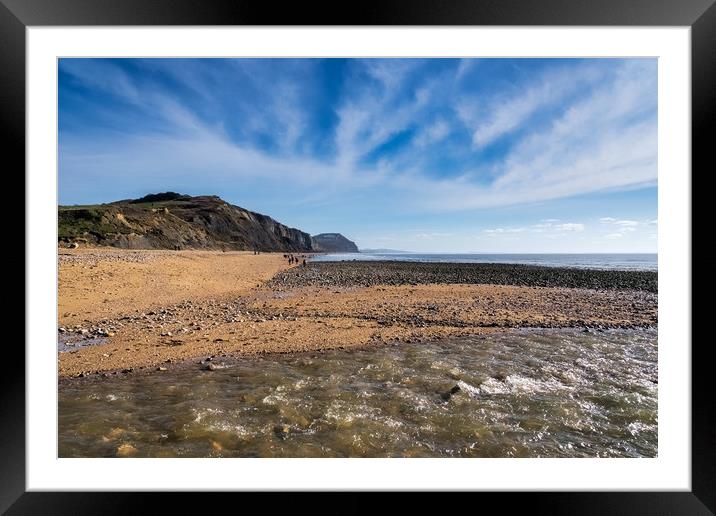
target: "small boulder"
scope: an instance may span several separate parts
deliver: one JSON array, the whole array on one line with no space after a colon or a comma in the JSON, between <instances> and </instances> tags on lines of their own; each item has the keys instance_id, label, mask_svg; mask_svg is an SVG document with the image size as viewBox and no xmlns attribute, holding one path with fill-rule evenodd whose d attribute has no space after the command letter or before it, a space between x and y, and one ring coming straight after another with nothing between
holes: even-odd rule
<instances>
[{"instance_id":1,"label":"small boulder","mask_svg":"<svg viewBox=\"0 0 716 516\"><path fill-rule=\"evenodd\" d=\"M282 424L284 425L275 425L273 429L274 433L278 438L282 440L287 438L290 432L290 429L288 425Z\"/></svg>"},{"instance_id":2,"label":"small boulder","mask_svg":"<svg viewBox=\"0 0 716 516\"><path fill-rule=\"evenodd\" d=\"M137 454L137 450L133 445L126 443L120 445L117 449L116 454L119 457L127 457L132 456Z\"/></svg>"},{"instance_id":3,"label":"small boulder","mask_svg":"<svg viewBox=\"0 0 716 516\"><path fill-rule=\"evenodd\" d=\"M445 392L441 394L441 398L444 400L449 400L452 396L453 395L461 390L459 386L455 384L450 390Z\"/></svg>"}]
</instances>

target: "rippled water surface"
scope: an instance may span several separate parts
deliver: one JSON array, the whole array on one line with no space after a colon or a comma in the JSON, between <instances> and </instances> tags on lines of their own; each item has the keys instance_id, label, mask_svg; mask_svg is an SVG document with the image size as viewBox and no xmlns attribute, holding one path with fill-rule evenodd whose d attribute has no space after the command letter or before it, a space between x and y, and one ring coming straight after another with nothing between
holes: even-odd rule
<instances>
[{"instance_id":1,"label":"rippled water surface","mask_svg":"<svg viewBox=\"0 0 716 516\"><path fill-rule=\"evenodd\" d=\"M59 394L59 456L64 457L101 457L124 456L178 457L654 457L657 453L657 330L621 330L587 333L575 330L525 330L425 344L404 344L360 351L332 351L318 354L278 355L227 362L225 370L205 371L197 363L154 374L61 384Z\"/></svg>"},{"instance_id":2,"label":"rippled water surface","mask_svg":"<svg viewBox=\"0 0 716 516\"><path fill-rule=\"evenodd\" d=\"M362 252L360 253L338 253L320 254L312 257L311 261L394 261L423 262L468 263L496 263L519 264L558 267L567 267L597 269L658 271L658 259L657 254L637 254L633 253L613 254L497 254L448 254L388 253Z\"/></svg>"}]
</instances>

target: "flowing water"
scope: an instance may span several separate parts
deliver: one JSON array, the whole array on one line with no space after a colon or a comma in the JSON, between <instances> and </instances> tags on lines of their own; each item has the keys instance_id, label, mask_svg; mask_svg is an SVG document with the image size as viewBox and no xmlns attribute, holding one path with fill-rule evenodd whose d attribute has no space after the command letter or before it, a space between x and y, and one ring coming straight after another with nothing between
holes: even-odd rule
<instances>
[{"instance_id":1,"label":"flowing water","mask_svg":"<svg viewBox=\"0 0 716 516\"><path fill-rule=\"evenodd\" d=\"M110 457L120 455L155 457L655 457L657 453L657 330L614 330L587 333L577 330L518 330L512 332L463 338L429 344L403 344L351 352L339 350L320 353L270 356L229 361L226 368L208 372L195 363L162 372L84 382L63 382L59 390L59 457Z\"/></svg>"}]
</instances>

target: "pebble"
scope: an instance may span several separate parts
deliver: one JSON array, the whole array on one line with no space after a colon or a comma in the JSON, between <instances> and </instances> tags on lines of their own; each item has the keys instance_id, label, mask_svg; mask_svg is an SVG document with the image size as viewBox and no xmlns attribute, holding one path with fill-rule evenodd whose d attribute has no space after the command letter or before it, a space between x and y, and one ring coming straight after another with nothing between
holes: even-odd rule
<instances>
[{"instance_id":1,"label":"pebble","mask_svg":"<svg viewBox=\"0 0 716 516\"><path fill-rule=\"evenodd\" d=\"M449 400L452 396L454 394L460 391L461 390L459 386L455 384L450 390L445 392L441 394L442 399L445 400Z\"/></svg>"},{"instance_id":2,"label":"pebble","mask_svg":"<svg viewBox=\"0 0 716 516\"><path fill-rule=\"evenodd\" d=\"M518 264L434 263L387 261L370 262L314 262L305 267L298 267L282 271L269 282L269 286L278 287L282 285L296 288L309 286L328 287L344 287L390 285L448 284L493 284L544 287L585 288L611 290L632 290L657 293L658 273L654 271L629 271L547 267Z\"/></svg>"},{"instance_id":3,"label":"pebble","mask_svg":"<svg viewBox=\"0 0 716 516\"><path fill-rule=\"evenodd\" d=\"M116 453L117 456L124 457L130 456L136 454L138 450L134 446L130 444L125 443L118 446Z\"/></svg>"},{"instance_id":4,"label":"pebble","mask_svg":"<svg viewBox=\"0 0 716 516\"><path fill-rule=\"evenodd\" d=\"M275 425L273 429L275 435L280 439L285 439L288 435L290 431L290 428L286 425Z\"/></svg>"}]
</instances>

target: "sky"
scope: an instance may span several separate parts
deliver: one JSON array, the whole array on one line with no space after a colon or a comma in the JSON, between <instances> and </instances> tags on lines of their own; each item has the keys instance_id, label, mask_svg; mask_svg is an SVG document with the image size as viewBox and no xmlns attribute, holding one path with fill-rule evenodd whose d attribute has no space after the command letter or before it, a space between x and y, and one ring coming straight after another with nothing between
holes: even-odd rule
<instances>
[{"instance_id":1,"label":"sky","mask_svg":"<svg viewBox=\"0 0 716 516\"><path fill-rule=\"evenodd\" d=\"M168 191L194 195L213 195L312 234L338 231L364 248L386 248L419 252L536 253L657 252L657 59L90 59L64 58L58 64L59 204L95 204Z\"/></svg>"}]
</instances>

